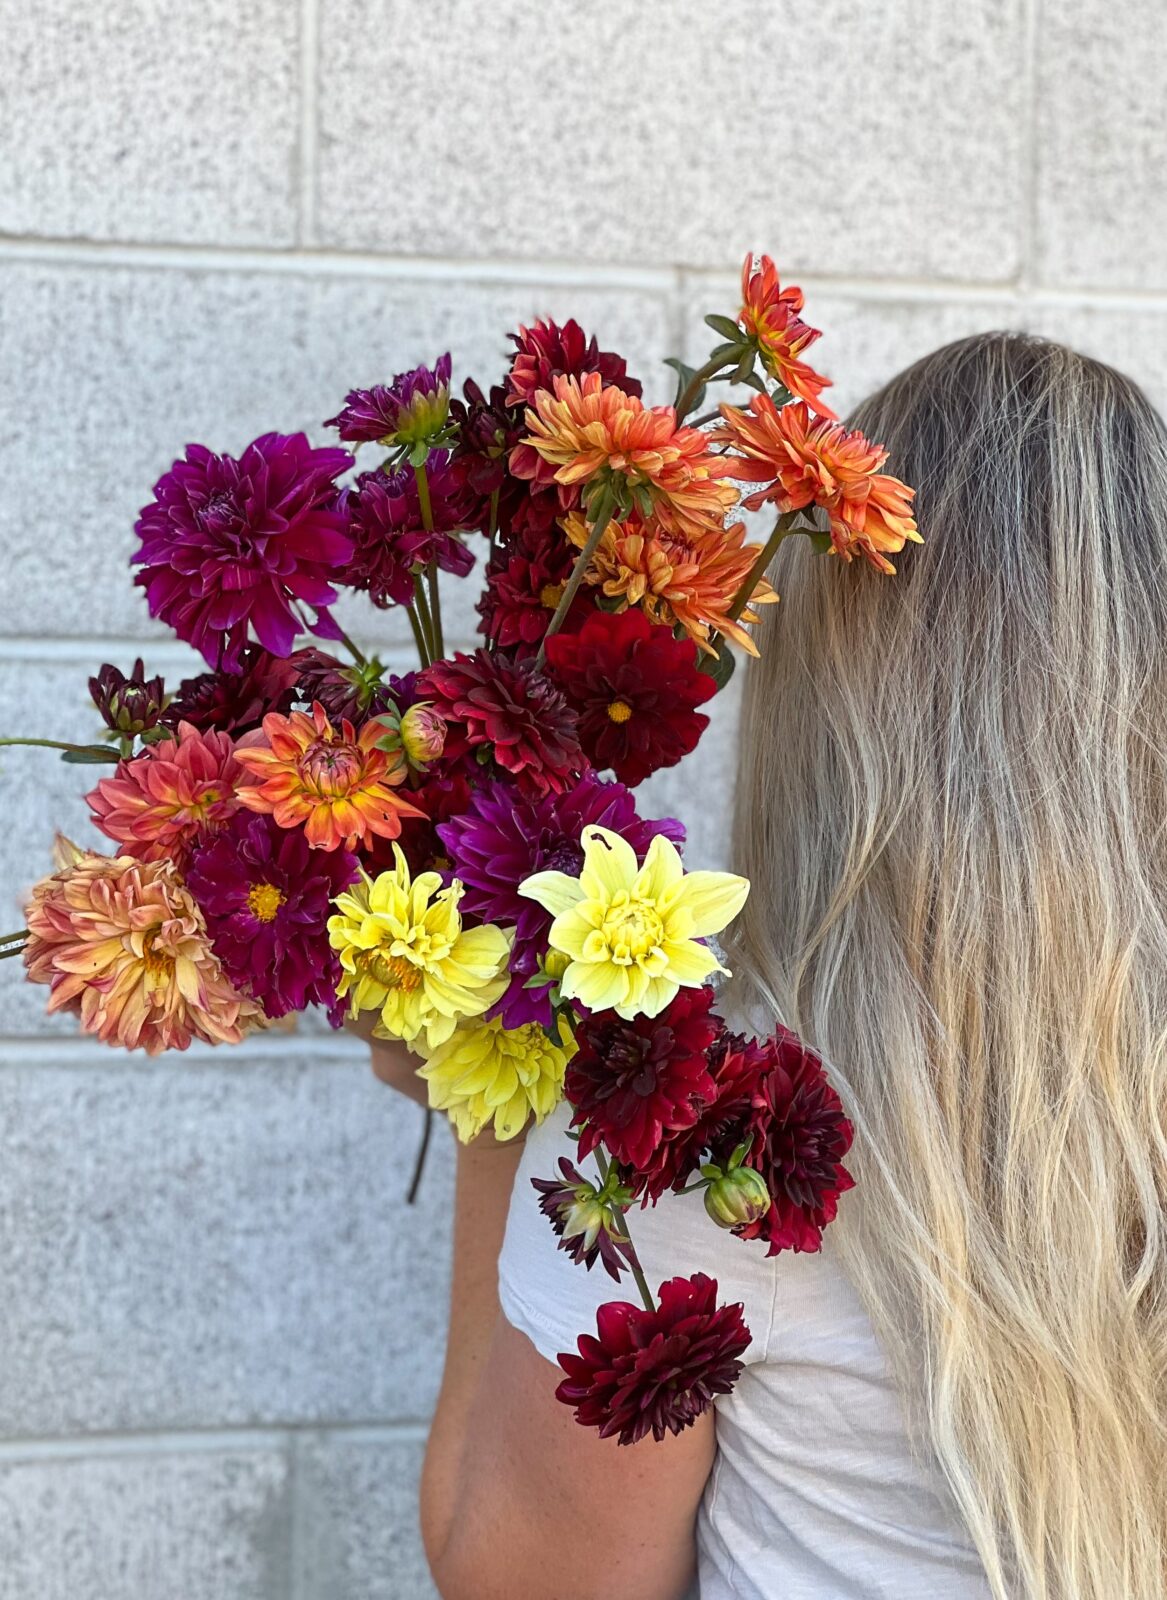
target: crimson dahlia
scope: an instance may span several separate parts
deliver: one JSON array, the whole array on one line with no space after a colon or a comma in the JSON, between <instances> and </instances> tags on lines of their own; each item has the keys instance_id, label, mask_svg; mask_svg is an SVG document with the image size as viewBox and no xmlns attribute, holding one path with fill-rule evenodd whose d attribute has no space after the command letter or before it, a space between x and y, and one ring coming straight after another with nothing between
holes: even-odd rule
<instances>
[{"instance_id":1,"label":"crimson dahlia","mask_svg":"<svg viewBox=\"0 0 1167 1600\"><path fill-rule=\"evenodd\" d=\"M261 646L248 644L240 652L237 671L218 670L202 673L182 681L160 720L168 727L175 730L181 722L187 722L201 731L219 730L237 737L260 727L265 716L272 712L286 714L291 708L295 695L297 676L292 660L277 659Z\"/></svg>"},{"instance_id":2,"label":"crimson dahlia","mask_svg":"<svg viewBox=\"0 0 1167 1600\"><path fill-rule=\"evenodd\" d=\"M615 384L638 399L642 393L641 383L628 376L625 362L617 353L600 350L595 336L589 339L573 318L562 326L539 319L531 330L520 325L519 333L508 335L517 348L508 377L507 405L513 407L530 404L537 390L552 389L555 378L565 375L579 377L588 372L598 372L605 383Z\"/></svg>"},{"instance_id":3,"label":"crimson dahlia","mask_svg":"<svg viewBox=\"0 0 1167 1600\"><path fill-rule=\"evenodd\" d=\"M368 593L376 606L408 605L414 597L414 576L432 562L442 570L463 577L472 569L474 557L453 531L463 526L464 496L460 477L445 451L431 451L427 463L432 528L424 528L416 476L410 466L391 473L376 471L360 475L354 488L343 495L340 502L348 519L347 530L353 542L353 552L344 574L345 582Z\"/></svg>"},{"instance_id":4,"label":"crimson dahlia","mask_svg":"<svg viewBox=\"0 0 1167 1600\"><path fill-rule=\"evenodd\" d=\"M576 1421L597 1428L601 1437L617 1436L619 1444L634 1444L650 1432L658 1442L668 1433L679 1434L711 1406L718 1395L730 1393L742 1369L742 1357L752 1340L739 1303L717 1306L717 1283L701 1272L689 1278L676 1277L660 1285L658 1308L653 1312L625 1302L611 1302L598 1308L596 1337L584 1334L578 1340L578 1353L561 1353L557 1359L566 1376L555 1391L558 1400L575 1408Z\"/></svg>"}]
</instances>

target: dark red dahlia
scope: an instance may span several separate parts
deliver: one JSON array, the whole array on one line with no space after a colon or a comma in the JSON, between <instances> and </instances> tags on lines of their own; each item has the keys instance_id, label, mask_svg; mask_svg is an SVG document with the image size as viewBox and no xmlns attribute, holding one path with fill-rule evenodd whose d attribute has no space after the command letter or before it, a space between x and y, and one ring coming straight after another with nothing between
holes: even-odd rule
<instances>
[{"instance_id":1,"label":"dark red dahlia","mask_svg":"<svg viewBox=\"0 0 1167 1600\"><path fill-rule=\"evenodd\" d=\"M178 635L200 651L210 666L237 670L249 631L275 656L287 657L302 626L302 607L316 611L315 632L334 638L338 634L327 609L337 598L332 582L353 553L336 501L336 477L352 465L352 457L342 449L314 449L303 434L286 436L270 432L250 444L238 459L193 444L154 487L155 499L142 510L135 528L141 544L131 563L141 568L134 581L145 589L150 614L170 624Z\"/></svg>"},{"instance_id":2,"label":"dark red dahlia","mask_svg":"<svg viewBox=\"0 0 1167 1600\"><path fill-rule=\"evenodd\" d=\"M634 1444L650 1432L658 1442L668 1433L679 1434L711 1406L718 1395L730 1393L743 1367L741 1358L752 1340L739 1303L717 1306L717 1283L701 1272L689 1278L676 1277L660 1285L658 1307L654 1312L625 1302L611 1302L598 1308L596 1337L584 1334L578 1340L578 1353L561 1353L557 1359L566 1376L556 1390L557 1399L574 1408L577 1422L598 1428L601 1437L617 1436L619 1444Z\"/></svg>"},{"instance_id":3,"label":"dark red dahlia","mask_svg":"<svg viewBox=\"0 0 1167 1600\"><path fill-rule=\"evenodd\" d=\"M559 1247L575 1262L590 1270L598 1259L612 1278L617 1281L632 1255L631 1242L621 1228L619 1206L630 1198L619 1186L606 1183L601 1190L584 1178L566 1158L561 1157L558 1163L562 1180L532 1179L532 1185L540 1195L539 1208L548 1219L560 1241Z\"/></svg>"},{"instance_id":4,"label":"dark red dahlia","mask_svg":"<svg viewBox=\"0 0 1167 1600\"><path fill-rule=\"evenodd\" d=\"M287 714L294 701L297 674L291 660L276 658L260 645L245 645L240 653L238 669L205 672L182 681L162 717L163 724L175 731L184 720L204 732L216 730L238 736L258 728L268 713Z\"/></svg>"},{"instance_id":5,"label":"dark red dahlia","mask_svg":"<svg viewBox=\"0 0 1167 1600\"><path fill-rule=\"evenodd\" d=\"M579 553L566 539L557 527L546 533L530 534L524 530L496 548L487 565L486 583L477 605L483 634L497 646L512 650L517 657L537 653ZM578 591L563 625L564 631L576 630L595 609L594 591L584 584Z\"/></svg>"},{"instance_id":6,"label":"dark red dahlia","mask_svg":"<svg viewBox=\"0 0 1167 1600\"><path fill-rule=\"evenodd\" d=\"M340 976L339 961L330 946L327 927L333 900L357 875L357 857L345 850L311 849L301 829L279 827L270 816L239 812L209 842L195 850L185 878L204 916L213 948L233 984L256 998L269 1018L276 1018L314 1003L331 1005Z\"/></svg>"},{"instance_id":7,"label":"dark red dahlia","mask_svg":"<svg viewBox=\"0 0 1167 1600\"><path fill-rule=\"evenodd\" d=\"M164 681L160 675L147 681L142 658L137 658L129 675L125 675L116 667L108 663L103 664L98 674L89 680L90 695L107 728L125 738L137 737L157 727L162 720L165 701Z\"/></svg>"},{"instance_id":8,"label":"dark red dahlia","mask_svg":"<svg viewBox=\"0 0 1167 1600\"><path fill-rule=\"evenodd\" d=\"M546 642L547 669L578 713L580 742L597 769L611 769L620 781L634 787L658 769L674 764L695 747L710 719L694 709L716 693L715 681L697 668L697 647L691 638L675 639L667 625L651 623L637 608L618 613L595 611L575 633L557 633Z\"/></svg>"},{"instance_id":9,"label":"dark red dahlia","mask_svg":"<svg viewBox=\"0 0 1167 1600\"><path fill-rule=\"evenodd\" d=\"M448 852L440 836L440 825L464 814L471 805L473 790L464 763L452 766L443 760L435 765L418 786L409 790L410 799L425 815L403 819L401 833L396 842L400 845L413 874L426 870L447 871L450 865ZM377 838L370 847L360 851L361 863L372 877L395 867L392 841Z\"/></svg>"},{"instance_id":10,"label":"dark red dahlia","mask_svg":"<svg viewBox=\"0 0 1167 1600\"><path fill-rule=\"evenodd\" d=\"M507 406L507 388L495 384L487 397L471 379L464 386L464 400L451 401L451 417L458 430L453 460L460 471L474 509L467 512L467 524L489 534L493 528L497 543L507 546L520 537L540 541L552 536L563 539L556 520L579 499L577 493L554 486L548 491L510 474L509 457L526 432L523 414Z\"/></svg>"},{"instance_id":11,"label":"dark red dahlia","mask_svg":"<svg viewBox=\"0 0 1167 1600\"><path fill-rule=\"evenodd\" d=\"M410 604L414 595L414 576L432 562L442 570L464 577L473 567L474 557L454 532L464 526L465 500L460 473L451 466L447 451L431 451L426 466L432 528L424 528L416 474L408 465L395 472L374 471L360 475L354 488L341 497L354 550L343 577L348 584L368 592L375 605Z\"/></svg>"},{"instance_id":12,"label":"dark red dahlia","mask_svg":"<svg viewBox=\"0 0 1167 1600\"><path fill-rule=\"evenodd\" d=\"M853 1127L845 1116L839 1096L829 1082L820 1057L789 1030L779 1027L771 1038L761 1043L765 1062L755 1076L748 1112L737 1106L709 1139L714 1159L725 1160L741 1142L749 1145L744 1161L764 1178L773 1203L764 1217L734 1230L742 1237L767 1239L769 1256L786 1249L814 1252L821 1248L823 1229L835 1219L839 1195L853 1187L853 1180L843 1163L853 1138Z\"/></svg>"},{"instance_id":13,"label":"dark red dahlia","mask_svg":"<svg viewBox=\"0 0 1167 1600\"><path fill-rule=\"evenodd\" d=\"M600 350L594 335L590 340L573 319L561 326L539 319L531 329L521 326L518 334L508 335L517 347L507 381L509 392L507 404L512 407L530 404L537 389L552 389L555 378L562 375L578 377L593 371L598 372L605 383L615 384L638 399L642 393L642 384L628 376L625 362L618 354Z\"/></svg>"},{"instance_id":14,"label":"dark red dahlia","mask_svg":"<svg viewBox=\"0 0 1167 1600\"><path fill-rule=\"evenodd\" d=\"M706 1060L718 1031L718 1020L710 1015L715 993L707 986L697 989L682 989L660 1015L625 1021L609 1010L583 1018L576 1030L578 1049L568 1066L564 1094L574 1109L573 1126L580 1128L579 1153L583 1158L601 1143L625 1170L649 1166L663 1138L696 1125L702 1108L715 1097L715 1087Z\"/></svg>"},{"instance_id":15,"label":"dark red dahlia","mask_svg":"<svg viewBox=\"0 0 1167 1600\"><path fill-rule=\"evenodd\" d=\"M347 719L357 731L371 718L393 709L401 709L395 693L395 685L400 682L391 676L385 680L381 663L374 658L362 666L344 662L312 646L294 652L288 662L296 671L297 697L308 704L321 703L334 726Z\"/></svg>"},{"instance_id":16,"label":"dark red dahlia","mask_svg":"<svg viewBox=\"0 0 1167 1600\"><path fill-rule=\"evenodd\" d=\"M514 776L521 792L529 796L561 792L589 765L579 746L575 716L560 691L528 660L515 662L501 653L491 654L481 649L469 655L459 652L449 659L437 661L418 676L418 691L448 723L445 757L454 762L465 751L480 753Z\"/></svg>"}]
</instances>

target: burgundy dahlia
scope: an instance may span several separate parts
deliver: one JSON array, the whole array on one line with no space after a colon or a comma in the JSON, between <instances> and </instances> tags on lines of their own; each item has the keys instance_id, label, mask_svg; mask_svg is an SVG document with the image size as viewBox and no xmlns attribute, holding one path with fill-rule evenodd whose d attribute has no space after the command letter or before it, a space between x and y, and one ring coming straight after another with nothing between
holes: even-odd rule
<instances>
[{"instance_id":1,"label":"burgundy dahlia","mask_svg":"<svg viewBox=\"0 0 1167 1600\"><path fill-rule=\"evenodd\" d=\"M588 372L598 372L605 383L615 384L638 399L642 393L642 384L628 376L625 362L618 354L600 350L594 336L589 340L577 323L571 319L561 327L552 322L539 319L531 329L520 326L519 333L508 335L517 347L508 378L508 406L530 405L537 390L552 389L555 378L563 375L579 377Z\"/></svg>"},{"instance_id":2,"label":"burgundy dahlia","mask_svg":"<svg viewBox=\"0 0 1167 1600\"><path fill-rule=\"evenodd\" d=\"M90 695L107 728L125 738L137 737L157 727L162 720L165 703L164 683L161 676L146 680L143 658L137 658L129 675L125 675L116 667L108 663L103 664L98 674L89 680Z\"/></svg>"},{"instance_id":3,"label":"burgundy dahlia","mask_svg":"<svg viewBox=\"0 0 1167 1600\"><path fill-rule=\"evenodd\" d=\"M428 870L448 871L450 864L448 854L440 836L441 824L466 812L471 803L472 793L470 778L461 765L450 766L443 760L436 763L419 784L409 790L410 801L425 815L404 818L398 840L413 875ZM376 838L370 847L360 850L361 864L374 879L382 871L395 869L393 842Z\"/></svg>"},{"instance_id":4,"label":"burgundy dahlia","mask_svg":"<svg viewBox=\"0 0 1167 1600\"><path fill-rule=\"evenodd\" d=\"M542 641L579 553L556 527L546 532L533 533L523 530L496 548L487 565L486 583L477 605L483 634L498 647L512 650L517 657L535 653ZM577 592L562 630L574 632L595 609L594 593L585 585Z\"/></svg>"},{"instance_id":5,"label":"burgundy dahlia","mask_svg":"<svg viewBox=\"0 0 1167 1600\"><path fill-rule=\"evenodd\" d=\"M424 528L416 475L410 466L391 473L376 471L360 475L354 488L341 497L354 550L343 577L348 584L367 592L378 607L409 604L414 596L414 577L432 562L443 570L462 577L471 570L475 558L453 532L464 525L464 495L460 477L445 451L431 451L427 463L431 529Z\"/></svg>"},{"instance_id":6,"label":"burgundy dahlia","mask_svg":"<svg viewBox=\"0 0 1167 1600\"><path fill-rule=\"evenodd\" d=\"M211 841L195 851L185 878L204 916L213 949L233 983L256 999L270 1019L300 1010L310 1003L332 1004L340 977L339 961L330 946L327 928L333 900L357 875L357 858L346 850L311 849L301 829L279 827L270 816L240 812Z\"/></svg>"},{"instance_id":7,"label":"burgundy dahlia","mask_svg":"<svg viewBox=\"0 0 1167 1600\"><path fill-rule=\"evenodd\" d=\"M260 727L265 716L272 712L287 714L295 698L296 672L292 660L279 659L259 645L249 644L241 649L237 671L214 670L183 680L163 714L162 723L174 730L184 720L202 731L217 730L239 736Z\"/></svg>"},{"instance_id":8,"label":"burgundy dahlia","mask_svg":"<svg viewBox=\"0 0 1167 1600\"><path fill-rule=\"evenodd\" d=\"M839 1096L829 1082L820 1057L789 1030L781 1027L761 1045L765 1060L755 1078L749 1109L744 1116L732 1116L710 1141L714 1158L723 1161L740 1142L749 1144L744 1162L764 1177L772 1202L764 1217L733 1230L744 1238L765 1238L772 1256L784 1249L815 1252L821 1248L823 1229L835 1219L839 1195L853 1187L853 1180L843 1163L853 1138L853 1127L845 1116Z\"/></svg>"},{"instance_id":9,"label":"burgundy dahlia","mask_svg":"<svg viewBox=\"0 0 1167 1600\"><path fill-rule=\"evenodd\" d=\"M297 650L288 660L295 673L297 698L309 704L320 702L334 726L347 719L357 731L372 717L399 707L394 688L401 680L383 677L382 664L374 658L363 666L345 662L313 647Z\"/></svg>"},{"instance_id":10,"label":"burgundy dahlia","mask_svg":"<svg viewBox=\"0 0 1167 1600\"><path fill-rule=\"evenodd\" d=\"M676 1277L660 1285L658 1309L651 1311L622 1301L601 1305L597 1314L597 1336L581 1335L577 1353L561 1353L557 1359L566 1376L556 1390L557 1399L574 1408L577 1422L598 1428L601 1437L617 1436L619 1444L634 1444L650 1432L658 1442L668 1433L679 1434L712 1405L717 1396L730 1393L743 1367L742 1358L752 1339L739 1303L717 1306L717 1283L699 1271L690 1278Z\"/></svg>"},{"instance_id":11,"label":"burgundy dahlia","mask_svg":"<svg viewBox=\"0 0 1167 1600\"><path fill-rule=\"evenodd\" d=\"M597 1189L563 1156L558 1162L562 1180L532 1179L532 1185L540 1195L539 1208L548 1219L560 1241L559 1246L576 1263L590 1270L598 1260L616 1282L632 1256L631 1242L621 1228L619 1205L630 1197L616 1185L612 1194Z\"/></svg>"},{"instance_id":12,"label":"burgundy dahlia","mask_svg":"<svg viewBox=\"0 0 1167 1600\"><path fill-rule=\"evenodd\" d=\"M154 487L155 499L142 510L135 530L142 543L131 564L141 567L134 582L145 589L149 610L200 651L210 666L238 670L249 631L275 656L287 657L303 624L298 608L307 607L316 612L315 632L336 637L336 628L326 608L337 599L332 581L353 552L336 504L335 478L353 463L347 451L312 448L304 435L267 434L252 442L238 459L193 444Z\"/></svg>"},{"instance_id":13,"label":"burgundy dahlia","mask_svg":"<svg viewBox=\"0 0 1167 1600\"><path fill-rule=\"evenodd\" d=\"M418 676L420 696L432 703L449 727L444 754L452 761L467 751L489 758L514 777L523 795L561 793L588 765L579 745L574 716L562 694L530 661L517 661L479 649L472 654L457 653L451 658L435 662Z\"/></svg>"},{"instance_id":14,"label":"burgundy dahlia","mask_svg":"<svg viewBox=\"0 0 1167 1600\"><path fill-rule=\"evenodd\" d=\"M560 632L546 641L548 671L578 712L580 741L591 762L600 770L611 769L620 781L634 787L659 768L676 764L696 746L710 719L695 708L716 694L714 679L697 668L697 648L692 638L675 639L669 626L651 623L638 609L629 609L621 613L594 611L575 633Z\"/></svg>"},{"instance_id":15,"label":"burgundy dahlia","mask_svg":"<svg viewBox=\"0 0 1167 1600\"><path fill-rule=\"evenodd\" d=\"M702 1108L714 1098L715 1088L706 1060L720 1024L711 1014L715 991L709 986L679 990L673 1001L659 1015L626 1021L609 1010L583 1018L576 1029L577 1051L566 1069L565 1096L574 1109L573 1126L580 1128L579 1153L583 1158L601 1143L624 1170L649 1166L664 1137L696 1125Z\"/></svg>"},{"instance_id":16,"label":"burgundy dahlia","mask_svg":"<svg viewBox=\"0 0 1167 1600\"><path fill-rule=\"evenodd\" d=\"M434 370L421 366L396 376L390 385L377 385L369 389L350 391L340 413L326 422L325 426L337 428L342 439L351 442L379 442L387 446L423 443L442 432L448 413L452 357L447 353L437 360Z\"/></svg>"},{"instance_id":17,"label":"burgundy dahlia","mask_svg":"<svg viewBox=\"0 0 1167 1600\"><path fill-rule=\"evenodd\" d=\"M464 400L451 401L451 418L458 431L453 455L474 505L466 521L488 535L493 529L497 542L506 547L519 537L542 542L550 537L564 538L556 523L564 508L558 485L548 491L513 476L509 469L509 456L527 432L522 412L509 407L506 386L494 385L487 397L472 379L464 384Z\"/></svg>"}]
</instances>

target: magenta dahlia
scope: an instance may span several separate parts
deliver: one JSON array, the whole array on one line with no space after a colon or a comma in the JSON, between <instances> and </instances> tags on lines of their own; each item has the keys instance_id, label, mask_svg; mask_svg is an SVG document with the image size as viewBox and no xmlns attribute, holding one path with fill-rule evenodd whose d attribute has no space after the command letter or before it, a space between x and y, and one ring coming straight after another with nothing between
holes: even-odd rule
<instances>
[{"instance_id":1,"label":"magenta dahlia","mask_svg":"<svg viewBox=\"0 0 1167 1600\"><path fill-rule=\"evenodd\" d=\"M574 1111L572 1125L580 1130L579 1153L583 1158L601 1143L624 1170L649 1166L664 1137L695 1126L703 1107L714 1098L715 1088L706 1059L719 1030L719 1020L710 1014L715 992L707 986L680 990L672 1002L659 1015L626 1021L609 1011L582 1018L576 1029L577 1051L567 1067L565 1094Z\"/></svg>"},{"instance_id":2,"label":"magenta dahlia","mask_svg":"<svg viewBox=\"0 0 1167 1600\"><path fill-rule=\"evenodd\" d=\"M422 366L396 376L390 385L376 385L370 389L350 391L340 413L326 422L325 426L337 428L342 439L351 442L378 442L388 446L412 445L423 443L441 433L447 419L452 362L447 353L438 359L433 370Z\"/></svg>"},{"instance_id":3,"label":"magenta dahlia","mask_svg":"<svg viewBox=\"0 0 1167 1600\"><path fill-rule=\"evenodd\" d=\"M193 854L185 879L203 914L213 950L233 983L257 1001L268 1018L277 1018L313 1003L332 1004L341 973L338 959L329 942L327 923L333 911L331 901L357 877L357 858L346 850L311 849L301 829L279 827L270 816L243 812Z\"/></svg>"},{"instance_id":4,"label":"magenta dahlia","mask_svg":"<svg viewBox=\"0 0 1167 1600\"><path fill-rule=\"evenodd\" d=\"M298 607L309 607L316 613L315 631L332 637L337 633L327 609L337 598L332 580L351 556L352 546L336 504L335 477L353 464L343 449L312 449L305 436L269 433L251 443L238 459L193 444L154 487L155 499L142 510L135 529L141 543L132 563L141 568L134 582L145 589L149 610L202 653L210 666L237 670L249 631L276 656L287 656L304 624Z\"/></svg>"},{"instance_id":5,"label":"magenta dahlia","mask_svg":"<svg viewBox=\"0 0 1167 1600\"><path fill-rule=\"evenodd\" d=\"M432 562L445 571L464 577L474 565L474 557L454 533L464 525L464 495L461 479L445 451L431 451L426 464L432 527L427 530L423 525L416 474L408 465L395 472L374 471L360 475L354 488L345 493L341 502L346 514L354 552L345 569L344 581L357 589L366 590L377 607L411 603L414 595L414 577Z\"/></svg>"},{"instance_id":6,"label":"magenta dahlia","mask_svg":"<svg viewBox=\"0 0 1167 1600\"><path fill-rule=\"evenodd\" d=\"M588 372L598 372L605 383L616 384L627 393L639 398L642 393L642 384L628 376L625 362L618 354L600 350L595 336L589 339L573 319L561 326L541 319L530 329L520 326L519 333L508 335L517 348L507 380L509 391L507 404L513 407L530 404L537 390L551 390L558 376L579 377Z\"/></svg>"},{"instance_id":7,"label":"magenta dahlia","mask_svg":"<svg viewBox=\"0 0 1167 1600\"><path fill-rule=\"evenodd\" d=\"M278 659L260 645L248 644L241 650L237 670L214 670L183 680L162 716L162 723L173 730L185 721L202 731L218 730L237 737L260 727L265 716L271 712L286 714L291 708L295 694L296 672L291 660Z\"/></svg>"},{"instance_id":8,"label":"magenta dahlia","mask_svg":"<svg viewBox=\"0 0 1167 1600\"><path fill-rule=\"evenodd\" d=\"M556 1390L557 1399L574 1408L577 1422L597 1428L601 1437L617 1436L619 1444L634 1444L650 1432L657 1441L686 1429L721 1396L731 1391L743 1367L742 1358L752 1339L739 1303L717 1306L717 1283L701 1272L689 1278L676 1277L660 1285L658 1309L652 1311L624 1302L611 1302L598 1308L596 1336L583 1335L578 1338L578 1353L561 1353L557 1359L566 1376Z\"/></svg>"},{"instance_id":9,"label":"magenta dahlia","mask_svg":"<svg viewBox=\"0 0 1167 1600\"><path fill-rule=\"evenodd\" d=\"M524 795L561 793L588 765L579 745L574 716L562 694L529 660L517 661L481 649L434 662L418 676L419 695L432 704L449 728L444 754L452 761L467 751L492 758L497 766L512 775Z\"/></svg>"}]
</instances>

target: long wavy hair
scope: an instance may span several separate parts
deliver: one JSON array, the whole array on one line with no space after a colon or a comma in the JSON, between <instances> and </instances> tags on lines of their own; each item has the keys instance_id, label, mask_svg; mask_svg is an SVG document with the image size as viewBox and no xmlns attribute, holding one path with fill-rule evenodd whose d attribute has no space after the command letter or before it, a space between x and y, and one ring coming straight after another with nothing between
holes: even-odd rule
<instances>
[{"instance_id":1,"label":"long wavy hair","mask_svg":"<svg viewBox=\"0 0 1167 1600\"><path fill-rule=\"evenodd\" d=\"M855 1122L857 1191L844 1199L834 1239L893 1360L913 1424L938 1457L998 1600L1164 1600L1167 1577L1167 428L1135 383L1098 362L1036 337L995 333L953 343L913 365L858 409L852 423L890 449L889 469L914 485L925 546L904 551L895 578L812 554L801 539L784 543L772 574L785 602L770 609L746 683L735 826L736 865L754 881L750 900L726 943L739 986L823 1051Z\"/></svg>"}]
</instances>

